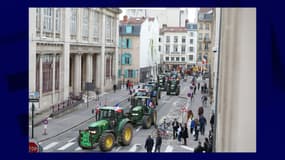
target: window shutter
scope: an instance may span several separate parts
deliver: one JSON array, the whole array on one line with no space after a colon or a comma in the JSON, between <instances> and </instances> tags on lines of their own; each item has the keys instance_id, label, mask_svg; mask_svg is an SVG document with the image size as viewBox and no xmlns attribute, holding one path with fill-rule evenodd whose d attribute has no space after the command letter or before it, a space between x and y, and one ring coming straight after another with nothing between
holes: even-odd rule
<instances>
[{"instance_id":1,"label":"window shutter","mask_svg":"<svg viewBox=\"0 0 285 160\"><path fill-rule=\"evenodd\" d=\"M118 76L120 79L121 75L121 69L119 69L118 72Z\"/></svg>"},{"instance_id":2,"label":"window shutter","mask_svg":"<svg viewBox=\"0 0 285 160\"><path fill-rule=\"evenodd\" d=\"M136 70L133 70L133 78L136 78Z\"/></svg>"},{"instance_id":3,"label":"window shutter","mask_svg":"<svg viewBox=\"0 0 285 160\"><path fill-rule=\"evenodd\" d=\"M131 66L132 62L132 56L133 55L129 54L129 63Z\"/></svg>"},{"instance_id":4,"label":"window shutter","mask_svg":"<svg viewBox=\"0 0 285 160\"><path fill-rule=\"evenodd\" d=\"M125 54L123 54L122 57L122 65L126 64L125 63Z\"/></svg>"},{"instance_id":5,"label":"window shutter","mask_svg":"<svg viewBox=\"0 0 285 160\"><path fill-rule=\"evenodd\" d=\"M132 40L131 39L127 39L129 40L129 44L128 48L132 48Z\"/></svg>"},{"instance_id":6,"label":"window shutter","mask_svg":"<svg viewBox=\"0 0 285 160\"><path fill-rule=\"evenodd\" d=\"M124 72L126 72L124 74L124 78L128 78L128 70L126 68Z\"/></svg>"},{"instance_id":7,"label":"window shutter","mask_svg":"<svg viewBox=\"0 0 285 160\"><path fill-rule=\"evenodd\" d=\"M128 47L126 45L126 40L127 39L123 38L123 44L122 42L123 48L124 48Z\"/></svg>"}]
</instances>

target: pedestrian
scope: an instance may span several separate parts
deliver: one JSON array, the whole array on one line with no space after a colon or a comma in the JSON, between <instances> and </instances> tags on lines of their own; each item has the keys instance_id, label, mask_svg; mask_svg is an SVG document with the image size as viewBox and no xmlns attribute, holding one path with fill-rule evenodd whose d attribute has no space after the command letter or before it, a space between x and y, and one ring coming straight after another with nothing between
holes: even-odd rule
<instances>
[{"instance_id":1,"label":"pedestrian","mask_svg":"<svg viewBox=\"0 0 285 160\"><path fill-rule=\"evenodd\" d=\"M187 124L185 123L183 128L182 126L182 137L184 140L184 145L187 145L187 138L189 137L188 132Z\"/></svg>"},{"instance_id":2,"label":"pedestrian","mask_svg":"<svg viewBox=\"0 0 285 160\"><path fill-rule=\"evenodd\" d=\"M199 140L198 145L194 150L194 153L202 153L203 151L203 147L201 146L201 142Z\"/></svg>"},{"instance_id":3,"label":"pedestrian","mask_svg":"<svg viewBox=\"0 0 285 160\"><path fill-rule=\"evenodd\" d=\"M133 90L129 89L129 94L132 95L132 91Z\"/></svg>"},{"instance_id":4,"label":"pedestrian","mask_svg":"<svg viewBox=\"0 0 285 160\"><path fill-rule=\"evenodd\" d=\"M182 125L183 124L179 123L179 126L177 130L178 139L178 143L181 144L182 130Z\"/></svg>"},{"instance_id":5,"label":"pedestrian","mask_svg":"<svg viewBox=\"0 0 285 160\"><path fill-rule=\"evenodd\" d=\"M193 121L195 121L195 125L194 130L195 134L194 137L194 141L197 141L199 137L199 120L197 118Z\"/></svg>"},{"instance_id":6,"label":"pedestrian","mask_svg":"<svg viewBox=\"0 0 285 160\"><path fill-rule=\"evenodd\" d=\"M156 138L155 151L156 152L160 152L160 150L162 143L162 139L160 134L158 134Z\"/></svg>"},{"instance_id":7,"label":"pedestrian","mask_svg":"<svg viewBox=\"0 0 285 160\"><path fill-rule=\"evenodd\" d=\"M115 85L114 83L113 88L114 94L116 91L116 83Z\"/></svg>"},{"instance_id":8,"label":"pedestrian","mask_svg":"<svg viewBox=\"0 0 285 160\"><path fill-rule=\"evenodd\" d=\"M191 121L190 128L190 132L193 136L193 134L195 127L195 120L193 119Z\"/></svg>"},{"instance_id":9,"label":"pedestrian","mask_svg":"<svg viewBox=\"0 0 285 160\"><path fill-rule=\"evenodd\" d=\"M199 118L200 129L201 135L204 135L205 131L205 127L207 123L206 119L202 114Z\"/></svg>"},{"instance_id":10,"label":"pedestrian","mask_svg":"<svg viewBox=\"0 0 285 160\"><path fill-rule=\"evenodd\" d=\"M151 137L151 136L150 134L146 140L145 144L145 148L149 154L150 153L152 152L153 144L154 146L154 141Z\"/></svg>"},{"instance_id":11,"label":"pedestrian","mask_svg":"<svg viewBox=\"0 0 285 160\"><path fill-rule=\"evenodd\" d=\"M203 146L203 151L208 152L209 150L209 141L207 137L206 136Z\"/></svg>"},{"instance_id":12,"label":"pedestrian","mask_svg":"<svg viewBox=\"0 0 285 160\"><path fill-rule=\"evenodd\" d=\"M194 95L196 91L196 85L194 85Z\"/></svg>"},{"instance_id":13,"label":"pedestrian","mask_svg":"<svg viewBox=\"0 0 285 160\"><path fill-rule=\"evenodd\" d=\"M198 91L200 88L200 82L198 82Z\"/></svg>"},{"instance_id":14,"label":"pedestrian","mask_svg":"<svg viewBox=\"0 0 285 160\"><path fill-rule=\"evenodd\" d=\"M215 116L213 112L210 119L211 129L213 131L214 124L214 120Z\"/></svg>"},{"instance_id":15,"label":"pedestrian","mask_svg":"<svg viewBox=\"0 0 285 160\"><path fill-rule=\"evenodd\" d=\"M129 80L127 80L126 85L127 91L129 88Z\"/></svg>"},{"instance_id":16,"label":"pedestrian","mask_svg":"<svg viewBox=\"0 0 285 160\"><path fill-rule=\"evenodd\" d=\"M172 123L173 131L173 139L176 139L177 135L177 131L179 126L179 122L178 124L176 117Z\"/></svg>"}]
</instances>

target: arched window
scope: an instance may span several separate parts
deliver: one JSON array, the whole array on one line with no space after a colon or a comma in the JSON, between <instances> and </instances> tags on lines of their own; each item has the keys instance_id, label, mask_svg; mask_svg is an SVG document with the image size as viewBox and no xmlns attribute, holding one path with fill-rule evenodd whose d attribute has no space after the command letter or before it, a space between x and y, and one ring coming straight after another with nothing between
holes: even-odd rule
<instances>
[{"instance_id":1,"label":"arched window","mask_svg":"<svg viewBox=\"0 0 285 160\"><path fill-rule=\"evenodd\" d=\"M131 65L132 63L132 55L129 53L124 53L122 57L122 64L126 64Z\"/></svg>"}]
</instances>

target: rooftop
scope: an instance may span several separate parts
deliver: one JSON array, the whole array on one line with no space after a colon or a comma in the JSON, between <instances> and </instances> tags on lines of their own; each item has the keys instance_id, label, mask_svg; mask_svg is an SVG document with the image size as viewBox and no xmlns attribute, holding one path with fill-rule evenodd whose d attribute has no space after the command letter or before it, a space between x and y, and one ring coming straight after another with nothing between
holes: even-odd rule
<instances>
[{"instance_id":1,"label":"rooftop","mask_svg":"<svg viewBox=\"0 0 285 160\"><path fill-rule=\"evenodd\" d=\"M160 33L169 32L187 32L187 28L185 27L163 27L165 28L160 28Z\"/></svg>"}]
</instances>

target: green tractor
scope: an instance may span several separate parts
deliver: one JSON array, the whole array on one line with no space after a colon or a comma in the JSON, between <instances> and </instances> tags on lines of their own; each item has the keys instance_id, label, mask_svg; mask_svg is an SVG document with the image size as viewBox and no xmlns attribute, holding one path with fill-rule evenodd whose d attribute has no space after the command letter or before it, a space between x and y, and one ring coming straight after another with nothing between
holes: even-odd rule
<instances>
[{"instance_id":1,"label":"green tractor","mask_svg":"<svg viewBox=\"0 0 285 160\"><path fill-rule=\"evenodd\" d=\"M153 84L144 84L143 87L143 89L146 89L149 94L149 95L152 99L153 102L157 105L158 105L158 98L159 100L161 96L160 95L160 89Z\"/></svg>"},{"instance_id":2,"label":"green tractor","mask_svg":"<svg viewBox=\"0 0 285 160\"><path fill-rule=\"evenodd\" d=\"M167 95L173 94L174 92L175 95L179 95L180 93L180 88L179 81L177 80L172 80L168 81L167 91Z\"/></svg>"},{"instance_id":3,"label":"green tractor","mask_svg":"<svg viewBox=\"0 0 285 160\"><path fill-rule=\"evenodd\" d=\"M161 90L158 83L155 81L150 81L146 83L148 84L146 85L153 85L153 91L155 91L159 100L161 97Z\"/></svg>"},{"instance_id":4,"label":"green tractor","mask_svg":"<svg viewBox=\"0 0 285 160\"><path fill-rule=\"evenodd\" d=\"M135 96L131 101L131 106L132 106L129 112L129 117L134 125L143 125L141 126L145 129L147 129L151 127L151 125L156 125L157 117L157 112L155 108L155 107L148 106L148 102L150 99L150 97L148 96Z\"/></svg>"},{"instance_id":5,"label":"green tractor","mask_svg":"<svg viewBox=\"0 0 285 160\"><path fill-rule=\"evenodd\" d=\"M114 144L119 144L123 146L126 146L130 144L132 140L133 134L133 127L129 118L126 117L122 108L110 106L103 106L96 110L96 122L91 123L88 128L89 129L83 130L79 130L79 136L78 140L79 146L83 149L93 149L99 146L100 150L103 151L109 151L113 149Z\"/></svg>"},{"instance_id":6,"label":"green tractor","mask_svg":"<svg viewBox=\"0 0 285 160\"><path fill-rule=\"evenodd\" d=\"M165 74L161 74L157 76L158 84L161 90L162 91L166 91L167 90L167 86L168 76Z\"/></svg>"}]
</instances>

